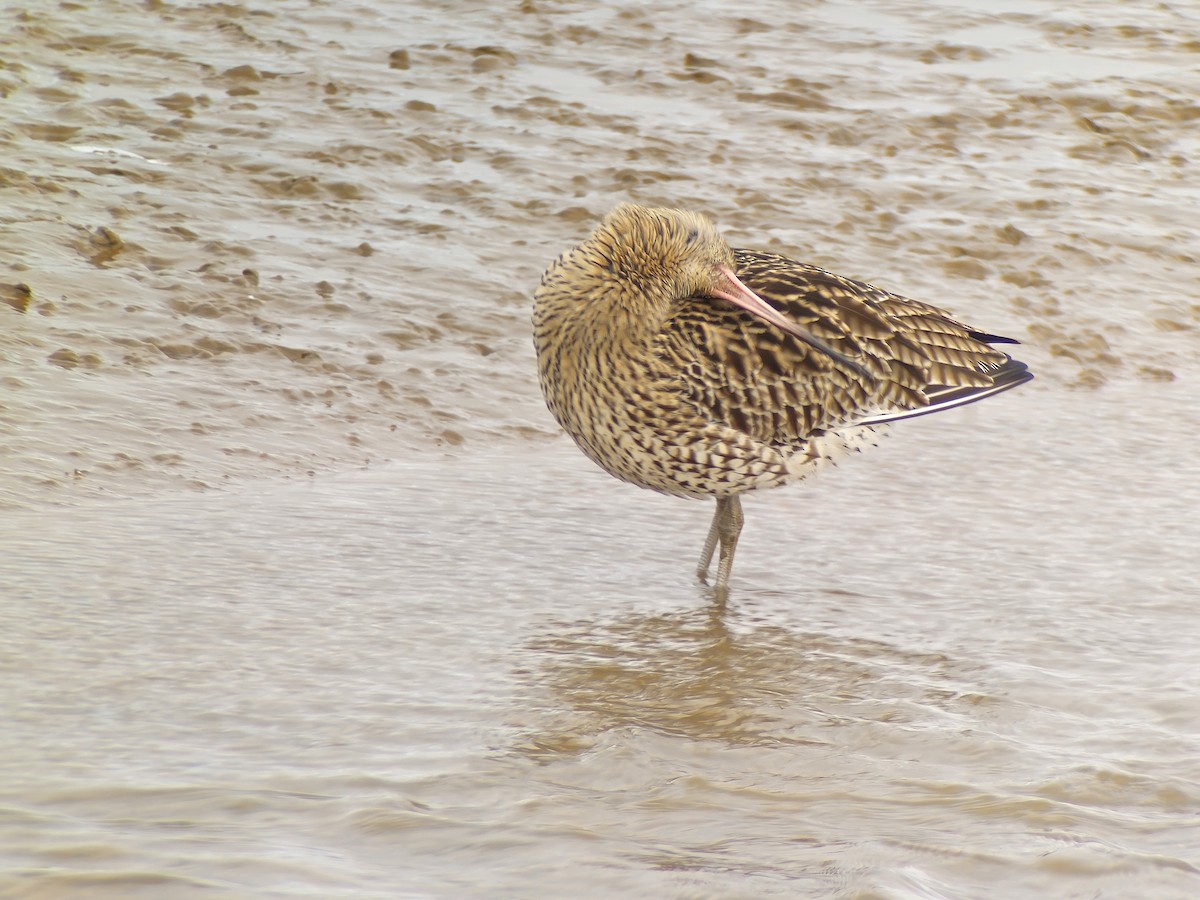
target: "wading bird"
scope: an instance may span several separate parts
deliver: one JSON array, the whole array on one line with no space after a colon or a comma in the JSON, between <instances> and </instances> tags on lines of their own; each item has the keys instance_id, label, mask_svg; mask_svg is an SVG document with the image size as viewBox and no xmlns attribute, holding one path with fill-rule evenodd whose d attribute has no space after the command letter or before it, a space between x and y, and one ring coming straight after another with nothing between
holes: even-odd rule
<instances>
[{"instance_id":1,"label":"wading bird","mask_svg":"<svg viewBox=\"0 0 1200 900\"><path fill-rule=\"evenodd\" d=\"M586 240L558 257L545 272L535 294L533 320L541 388L550 411L588 457L613 476L642 487L677 496L716 499L716 509L700 559L697 576L705 580L717 544L720 548L715 589L724 598L743 521L739 493L798 480L822 462L861 443L874 426L959 406L1005 391L1032 378L1025 365L989 345L1018 343L965 326L941 309L776 254L731 248L709 219L693 212L622 204L609 213Z\"/></svg>"}]
</instances>

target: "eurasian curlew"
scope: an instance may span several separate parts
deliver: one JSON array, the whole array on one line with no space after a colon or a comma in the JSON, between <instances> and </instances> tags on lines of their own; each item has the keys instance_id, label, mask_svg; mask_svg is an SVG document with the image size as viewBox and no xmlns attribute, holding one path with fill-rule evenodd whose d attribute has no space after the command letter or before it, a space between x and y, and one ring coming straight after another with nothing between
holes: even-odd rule
<instances>
[{"instance_id":1,"label":"eurasian curlew","mask_svg":"<svg viewBox=\"0 0 1200 900\"><path fill-rule=\"evenodd\" d=\"M590 237L552 262L535 294L533 321L541 387L550 411L588 457L616 478L671 495L716 499L716 508L697 572L704 580L717 545L721 546L715 589L724 598L743 521L739 493L794 481L878 425L963 405L1015 387L1033 377L1025 365L989 345L1016 341L975 330L936 307L775 254L731 248L708 218L688 211L622 204L606 216Z\"/></svg>"}]
</instances>

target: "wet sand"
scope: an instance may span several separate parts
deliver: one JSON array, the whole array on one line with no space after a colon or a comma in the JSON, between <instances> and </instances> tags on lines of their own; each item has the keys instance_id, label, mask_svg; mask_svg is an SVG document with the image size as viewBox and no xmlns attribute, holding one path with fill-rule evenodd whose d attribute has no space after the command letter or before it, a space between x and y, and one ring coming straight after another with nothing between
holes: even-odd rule
<instances>
[{"instance_id":1,"label":"wet sand","mask_svg":"<svg viewBox=\"0 0 1200 900\"><path fill-rule=\"evenodd\" d=\"M103 3L0 14L0 186L0 383L0 719L0 895L19 897L471 896L590 895L887 897L1194 896L1200 889L1200 731L1194 598L1200 593L1196 390L1200 260L1197 177L1200 22L1184 7L1124 8L1012 1L982 12L967 4L769 4L743 16L716 4L339 7ZM952 308L967 320L1018 337L1038 380L993 402L896 427L880 447L810 482L750 499L730 605L722 612L690 577L710 508L634 490L595 471L558 432L538 396L528 324L529 297L543 266L620 199L694 207L716 215L736 244L774 249Z\"/></svg>"}]
</instances>

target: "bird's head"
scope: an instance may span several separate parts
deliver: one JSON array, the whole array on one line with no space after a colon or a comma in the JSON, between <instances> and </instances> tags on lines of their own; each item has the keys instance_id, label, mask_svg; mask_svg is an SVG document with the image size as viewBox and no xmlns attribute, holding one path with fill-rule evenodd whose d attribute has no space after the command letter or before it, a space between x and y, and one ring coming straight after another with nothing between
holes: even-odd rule
<instances>
[{"instance_id":1,"label":"bird's head","mask_svg":"<svg viewBox=\"0 0 1200 900\"><path fill-rule=\"evenodd\" d=\"M734 268L734 254L711 220L702 215L684 210L644 207L623 202L606 216L584 245L586 257L601 278L608 280L625 301L632 305L666 306L674 300L692 296L715 296L714 290L728 290L728 275Z\"/></svg>"},{"instance_id":2,"label":"bird's head","mask_svg":"<svg viewBox=\"0 0 1200 900\"><path fill-rule=\"evenodd\" d=\"M834 361L867 377L872 377L861 364L836 351L775 309L737 277L734 253L711 220L702 215L678 209L642 207L624 202L611 211L578 250L578 261L603 288L601 293L635 317L666 317L673 302L691 297L723 301L738 307L807 344Z\"/></svg>"}]
</instances>

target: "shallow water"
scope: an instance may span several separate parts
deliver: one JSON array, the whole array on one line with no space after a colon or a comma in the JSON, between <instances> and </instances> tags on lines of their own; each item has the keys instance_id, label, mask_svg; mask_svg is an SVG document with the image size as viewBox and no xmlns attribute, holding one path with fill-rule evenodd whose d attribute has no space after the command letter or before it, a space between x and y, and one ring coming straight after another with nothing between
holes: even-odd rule
<instances>
[{"instance_id":1,"label":"shallow water","mask_svg":"<svg viewBox=\"0 0 1200 900\"><path fill-rule=\"evenodd\" d=\"M0 14L0 174L7 202L0 223L0 542L0 895L18 897L435 896L1194 897L1200 890L1200 719L1197 412L1197 25L1189 9L1015 0L989 6L943 3L760 4L749 17L709 3L460 5L68 5ZM536 391L528 323L529 294L543 266L619 199L697 207L715 214L738 244L774 248L950 307L971 322L1018 338L1038 380L989 403L895 427L880 447L802 485L752 498L727 608L690 579L711 508L631 489L595 471L555 429Z\"/></svg>"}]
</instances>

